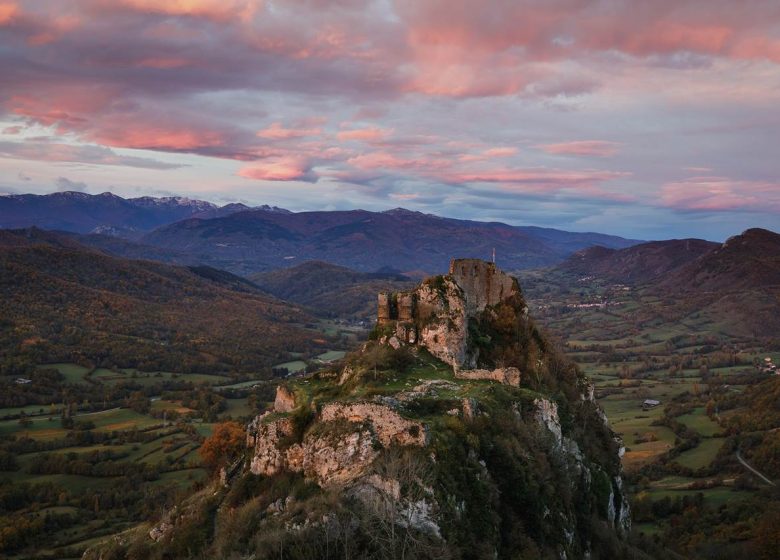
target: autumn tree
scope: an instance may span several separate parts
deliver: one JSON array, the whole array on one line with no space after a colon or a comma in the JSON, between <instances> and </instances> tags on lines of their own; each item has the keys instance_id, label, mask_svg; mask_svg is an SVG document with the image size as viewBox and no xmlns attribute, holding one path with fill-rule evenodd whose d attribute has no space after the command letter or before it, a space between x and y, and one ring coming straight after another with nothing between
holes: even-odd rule
<instances>
[{"instance_id":1,"label":"autumn tree","mask_svg":"<svg viewBox=\"0 0 780 560\"><path fill-rule=\"evenodd\" d=\"M216 424L212 435L204 441L199 451L204 463L210 468L215 471L219 468L226 465L240 455L246 445L246 432L243 426L236 422L229 421Z\"/></svg>"}]
</instances>

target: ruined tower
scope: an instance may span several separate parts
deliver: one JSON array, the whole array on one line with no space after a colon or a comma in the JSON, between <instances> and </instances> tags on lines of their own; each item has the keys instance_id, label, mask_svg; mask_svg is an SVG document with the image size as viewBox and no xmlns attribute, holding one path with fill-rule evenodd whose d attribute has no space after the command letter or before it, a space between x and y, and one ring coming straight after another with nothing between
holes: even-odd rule
<instances>
[{"instance_id":1,"label":"ruined tower","mask_svg":"<svg viewBox=\"0 0 780 560\"><path fill-rule=\"evenodd\" d=\"M390 294L386 292L380 292L378 296L377 323L380 325L385 325L392 321L391 315Z\"/></svg>"},{"instance_id":2,"label":"ruined tower","mask_svg":"<svg viewBox=\"0 0 780 560\"><path fill-rule=\"evenodd\" d=\"M487 306L495 305L510 296L517 288L515 279L498 269L494 263L476 259L451 259L449 274L463 291L469 313L475 313L481 311Z\"/></svg>"},{"instance_id":3,"label":"ruined tower","mask_svg":"<svg viewBox=\"0 0 780 560\"><path fill-rule=\"evenodd\" d=\"M516 280L498 269L495 264L477 259L452 259L448 275L427 278L418 288L407 292L391 293L381 292L378 297L377 324L382 327L385 340L394 345L406 343L424 346L435 355L456 366L474 367L477 357L467 349L468 319L476 316L488 306L496 305L519 291Z\"/></svg>"}]
</instances>

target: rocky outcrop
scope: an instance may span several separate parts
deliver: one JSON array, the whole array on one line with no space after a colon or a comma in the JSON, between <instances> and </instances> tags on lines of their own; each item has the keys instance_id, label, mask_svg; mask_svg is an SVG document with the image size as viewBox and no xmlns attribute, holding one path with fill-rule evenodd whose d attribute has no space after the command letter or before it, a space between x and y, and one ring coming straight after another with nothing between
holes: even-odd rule
<instances>
[{"instance_id":1,"label":"rocky outcrop","mask_svg":"<svg viewBox=\"0 0 780 560\"><path fill-rule=\"evenodd\" d=\"M287 468L289 463L283 443L284 439L290 437L293 432L293 424L289 418L284 418L269 422L258 422L254 428L251 425L248 435L250 446L254 448L254 454L250 464L250 469L252 473L260 475L271 475L276 474Z\"/></svg>"},{"instance_id":2,"label":"rocky outcrop","mask_svg":"<svg viewBox=\"0 0 780 560\"><path fill-rule=\"evenodd\" d=\"M274 411L283 413L290 412L295 409L296 406L294 394L286 387L280 384L277 388L274 403Z\"/></svg>"},{"instance_id":3,"label":"rocky outcrop","mask_svg":"<svg viewBox=\"0 0 780 560\"><path fill-rule=\"evenodd\" d=\"M584 455L576 441L564 435L558 412L558 405L554 402L547 399L534 399L534 405L536 409L534 416L538 423L546 428L552 436L558 454L565 459L585 482L589 486L593 484L594 472L587 466ZM604 499L603 507L606 512L607 519L620 534L626 535L630 530L631 523L630 516L630 508L621 477L616 475L610 479L602 470L598 469L596 473L605 480L609 487L608 495Z\"/></svg>"},{"instance_id":4,"label":"rocky outcrop","mask_svg":"<svg viewBox=\"0 0 780 560\"><path fill-rule=\"evenodd\" d=\"M376 439L368 428L359 428L354 431L350 431L325 437L307 437L302 447L302 471L307 478L315 481L321 486L342 486L363 476L379 454L376 443Z\"/></svg>"},{"instance_id":5,"label":"rocky outcrop","mask_svg":"<svg viewBox=\"0 0 780 560\"><path fill-rule=\"evenodd\" d=\"M416 292L418 304L418 320L416 328L417 335L416 342L442 361L454 367L460 366L469 367L475 365L475 360L467 354L467 339L468 327L465 301L461 290L452 279L444 277L439 280L423 283Z\"/></svg>"},{"instance_id":6,"label":"rocky outcrop","mask_svg":"<svg viewBox=\"0 0 780 560\"><path fill-rule=\"evenodd\" d=\"M318 418L299 443L290 442L295 429L290 417L267 421L261 416L250 426L249 445L255 449L250 465L250 471L255 474L269 476L285 471L301 473L321 486L344 485L364 475L368 470L381 449L393 446L426 445L426 430L422 423L405 419L388 406L374 403L330 403L323 408Z\"/></svg>"},{"instance_id":7,"label":"rocky outcrop","mask_svg":"<svg viewBox=\"0 0 780 560\"><path fill-rule=\"evenodd\" d=\"M489 380L519 388L521 377L521 372L516 368L510 367L508 368L500 368L493 370L480 369L466 370L456 369L454 375L456 379L471 380Z\"/></svg>"},{"instance_id":8,"label":"rocky outcrop","mask_svg":"<svg viewBox=\"0 0 780 560\"><path fill-rule=\"evenodd\" d=\"M426 430L422 423L405 419L397 412L388 406L374 403L357 403L353 404L331 403L322 408L321 417L321 422L332 422L338 420L344 420L358 424L368 423L376 436L383 446L388 447L395 445L413 445L424 446L426 442Z\"/></svg>"}]
</instances>

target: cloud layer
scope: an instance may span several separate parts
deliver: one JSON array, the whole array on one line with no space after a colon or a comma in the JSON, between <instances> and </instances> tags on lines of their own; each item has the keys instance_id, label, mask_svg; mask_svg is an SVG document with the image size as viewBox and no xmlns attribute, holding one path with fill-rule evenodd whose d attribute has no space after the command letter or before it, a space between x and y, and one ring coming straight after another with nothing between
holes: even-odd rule
<instances>
[{"instance_id":1,"label":"cloud layer","mask_svg":"<svg viewBox=\"0 0 780 560\"><path fill-rule=\"evenodd\" d=\"M436 212L466 212L474 218L534 221L527 207L535 203L541 223L557 212L559 227L619 229L627 207L641 208L674 224L678 212L764 214L776 207L777 180L770 151L778 139L777 93L780 89L780 5L776 1L678 0L615 2L600 0L492 0L484 3L431 0L173 0L166 2L147 0L0 0L0 177L13 184L31 176L24 162L40 161L53 181L62 176L61 167L79 165L78 182L102 188L112 186L98 166L128 167L128 177L163 185L189 181L194 192L293 201L288 184L302 188L298 208L348 204L380 207L398 203ZM691 176L695 169L707 169L707 176ZM603 226L592 218L601 213Z\"/></svg>"}]
</instances>

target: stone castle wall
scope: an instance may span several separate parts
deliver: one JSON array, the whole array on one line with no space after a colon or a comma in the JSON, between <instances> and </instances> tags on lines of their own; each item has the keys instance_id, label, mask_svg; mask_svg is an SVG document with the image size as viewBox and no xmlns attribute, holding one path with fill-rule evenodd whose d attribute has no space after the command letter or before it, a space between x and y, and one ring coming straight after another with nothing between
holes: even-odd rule
<instances>
[{"instance_id":1,"label":"stone castle wall","mask_svg":"<svg viewBox=\"0 0 780 560\"><path fill-rule=\"evenodd\" d=\"M467 313L472 314L483 310L488 306L496 305L511 295L517 288L515 279L498 269L495 264L477 259L453 259L450 264L449 274L463 291L466 302Z\"/></svg>"},{"instance_id":2,"label":"stone castle wall","mask_svg":"<svg viewBox=\"0 0 780 560\"><path fill-rule=\"evenodd\" d=\"M463 308L466 318L477 314L488 306L495 305L506 299L519 290L516 280L498 269L495 264L477 259L451 259L449 271L442 286L447 292L446 297L449 301L454 298L446 284L453 284L463 293L457 297L463 300L463 304L457 306ZM381 326L396 326L396 337L403 342L411 343L422 342L418 335L422 324L428 324L431 317L442 311L438 296L425 283L413 291L393 293L382 292L378 294L377 323ZM444 307L452 307L452 302L448 301Z\"/></svg>"},{"instance_id":3,"label":"stone castle wall","mask_svg":"<svg viewBox=\"0 0 780 560\"><path fill-rule=\"evenodd\" d=\"M516 387L519 387L521 379L521 372L515 367L501 368L493 370L478 369L466 370L456 370L454 374L456 379L473 380L488 380Z\"/></svg>"}]
</instances>

